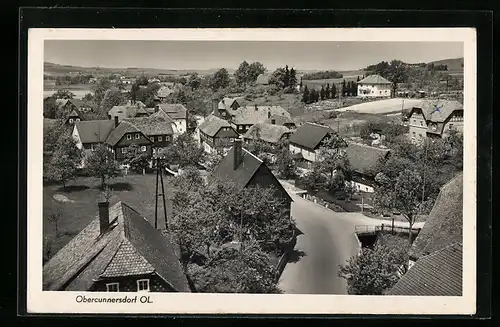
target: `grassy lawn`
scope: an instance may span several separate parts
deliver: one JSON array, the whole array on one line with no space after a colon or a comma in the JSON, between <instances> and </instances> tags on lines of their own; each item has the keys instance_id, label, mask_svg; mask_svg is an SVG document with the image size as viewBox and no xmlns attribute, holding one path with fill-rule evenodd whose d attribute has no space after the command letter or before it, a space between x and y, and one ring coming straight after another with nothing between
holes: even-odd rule
<instances>
[{"instance_id":1,"label":"grassy lawn","mask_svg":"<svg viewBox=\"0 0 500 327\"><path fill-rule=\"evenodd\" d=\"M43 217L44 215L43 228L44 238L52 240L51 249L51 256L59 250L77 234L92 220L98 216L98 208L97 203L101 200L100 179L89 177L82 177L71 181L65 190L59 185L44 185L43 194ZM113 196L110 201L110 206L121 200L136 210L154 224L156 174L147 174L145 175L129 175L111 180L109 184L113 189ZM55 207L60 207L63 213L61 218L58 224L59 236L56 235L54 223L48 221L48 215ZM53 198L55 194L66 196L71 201L65 202L61 202ZM166 192L169 190L169 181L168 177L164 177ZM160 197L159 212L163 212L162 202Z\"/></svg>"}]
</instances>

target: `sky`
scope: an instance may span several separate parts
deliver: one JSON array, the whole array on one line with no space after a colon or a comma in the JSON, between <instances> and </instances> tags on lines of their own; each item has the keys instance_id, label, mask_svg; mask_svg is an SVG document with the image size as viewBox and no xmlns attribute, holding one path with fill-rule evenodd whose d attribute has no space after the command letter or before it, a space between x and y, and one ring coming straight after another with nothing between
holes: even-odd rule
<instances>
[{"instance_id":1,"label":"sky","mask_svg":"<svg viewBox=\"0 0 500 327\"><path fill-rule=\"evenodd\" d=\"M301 70L324 70L328 69L340 71L361 69L371 64L396 59L409 63L425 62L464 57L463 42L315 42L294 41L290 42L262 41L172 41L74 40L46 40L44 46L44 61L59 64L87 67L124 68L189 69L237 68L242 61L252 62L259 61L269 70L286 65Z\"/></svg>"}]
</instances>

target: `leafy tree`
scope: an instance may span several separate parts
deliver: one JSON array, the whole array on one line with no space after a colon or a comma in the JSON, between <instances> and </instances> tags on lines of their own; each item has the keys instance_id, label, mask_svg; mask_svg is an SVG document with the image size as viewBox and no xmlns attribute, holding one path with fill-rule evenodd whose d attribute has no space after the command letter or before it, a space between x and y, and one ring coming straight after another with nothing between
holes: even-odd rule
<instances>
[{"instance_id":1,"label":"leafy tree","mask_svg":"<svg viewBox=\"0 0 500 327\"><path fill-rule=\"evenodd\" d=\"M63 184L63 188L66 188L66 182L77 177L77 172L83 158L83 151L77 148L75 139L68 133L63 133L58 139L56 148L55 148L49 167L48 175L53 180L59 181Z\"/></svg>"},{"instance_id":2,"label":"leafy tree","mask_svg":"<svg viewBox=\"0 0 500 327\"><path fill-rule=\"evenodd\" d=\"M52 96L53 98L58 99L73 99L75 95L71 92L69 90L63 89L58 89Z\"/></svg>"},{"instance_id":3,"label":"leafy tree","mask_svg":"<svg viewBox=\"0 0 500 327\"><path fill-rule=\"evenodd\" d=\"M69 133L69 127L65 125L62 120L57 120L55 123L48 126L44 126L44 130L43 141L44 152L52 152L56 150L58 146L58 142L61 137L64 133Z\"/></svg>"},{"instance_id":4,"label":"leafy tree","mask_svg":"<svg viewBox=\"0 0 500 327\"><path fill-rule=\"evenodd\" d=\"M126 148L126 153L124 161L124 164L128 164L133 171L138 173L142 173L146 169L149 167L150 159L149 153L141 151L139 145L133 144Z\"/></svg>"},{"instance_id":5,"label":"leafy tree","mask_svg":"<svg viewBox=\"0 0 500 327\"><path fill-rule=\"evenodd\" d=\"M342 97L345 97L347 92L347 90L346 83L345 78L342 83L342 86L341 91Z\"/></svg>"},{"instance_id":6,"label":"leafy tree","mask_svg":"<svg viewBox=\"0 0 500 327\"><path fill-rule=\"evenodd\" d=\"M257 78L260 74L264 74L266 70L262 63L258 62L254 62L249 65L248 72L247 83L252 84L257 80Z\"/></svg>"},{"instance_id":7,"label":"leafy tree","mask_svg":"<svg viewBox=\"0 0 500 327\"><path fill-rule=\"evenodd\" d=\"M194 72L192 73L191 73L187 82L187 84L192 90L197 89L201 86L201 79L198 74L199 73Z\"/></svg>"},{"instance_id":8,"label":"leafy tree","mask_svg":"<svg viewBox=\"0 0 500 327\"><path fill-rule=\"evenodd\" d=\"M330 99L331 97L331 91L329 83L327 83L325 90L325 97L326 99Z\"/></svg>"},{"instance_id":9,"label":"leafy tree","mask_svg":"<svg viewBox=\"0 0 500 327\"><path fill-rule=\"evenodd\" d=\"M332 83L331 89L330 93L331 91L331 98L336 98L336 94L337 92L336 87L334 83Z\"/></svg>"},{"instance_id":10,"label":"leafy tree","mask_svg":"<svg viewBox=\"0 0 500 327\"><path fill-rule=\"evenodd\" d=\"M289 78L289 86L294 87L298 84L297 83L296 70L293 68L290 69Z\"/></svg>"},{"instance_id":11,"label":"leafy tree","mask_svg":"<svg viewBox=\"0 0 500 327\"><path fill-rule=\"evenodd\" d=\"M48 118L53 119L55 118L58 107L56 102L56 98L52 96L44 98L44 103L43 114L44 118Z\"/></svg>"},{"instance_id":12,"label":"leafy tree","mask_svg":"<svg viewBox=\"0 0 500 327\"><path fill-rule=\"evenodd\" d=\"M141 75L141 76L137 78L135 84L138 86L147 86L149 83L148 79L145 75Z\"/></svg>"},{"instance_id":13,"label":"leafy tree","mask_svg":"<svg viewBox=\"0 0 500 327\"><path fill-rule=\"evenodd\" d=\"M195 166L204 161L205 153L202 148L200 148L195 139L188 133L185 133L175 138L173 142L165 148L163 153L167 164L176 164L180 166L180 167Z\"/></svg>"},{"instance_id":14,"label":"leafy tree","mask_svg":"<svg viewBox=\"0 0 500 327\"><path fill-rule=\"evenodd\" d=\"M282 293L276 284L274 267L271 262L269 255L262 251L256 242L253 242L241 249L238 243L233 247L227 247L217 250L213 257L212 256L204 266L196 266L194 264L190 270L190 276L194 283L197 291L203 293Z\"/></svg>"},{"instance_id":15,"label":"leafy tree","mask_svg":"<svg viewBox=\"0 0 500 327\"><path fill-rule=\"evenodd\" d=\"M48 215L48 221L54 225L54 229L56 234L56 238L60 236L59 226L59 223L62 218L64 213L62 208L60 205L56 205L55 207L51 209Z\"/></svg>"},{"instance_id":16,"label":"leafy tree","mask_svg":"<svg viewBox=\"0 0 500 327\"><path fill-rule=\"evenodd\" d=\"M357 190L356 186L351 182L346 182L344 187L344 191L348 197L348 201L350 201L351 200L353 195L356 194Z\"/></svg>"},{"instance_id":17,"label":"leafy tree","mask_svg":"<svg viewBox=\"0 0 500 327\"><path fill-rule=\"evenodd\" d=\"M315 89L313 88L310 93L310 102L318 102L319 100L319 92Z\"/></svg>"},{"instance_id":18,"label":"leafy tree","mask_svg":"<svg viewBox=\"0 0 500 327\"><path fill-rule=\"evenodd\" d=\"M345 265L341 265L338 273L339 277L344 278L347 282L348 294L355 295L383 295L385 291L394 286L399 279L398 271L407 261L407 246L388 246L381 244L376 244L374 248L363 248L360 254L350 258Z\"/></svg>"},{"instance_id":19,"label":"leafy tree","mask_svg":"<svg viewBox=\"0 0 500 327\"><path fill-rule=\"evenodd\" d=\"M108 150L104 144L99 144L94 150L87 158L87 162L86 163L90 174L95 177L100 178L101 182L101 190L106 186L106 181L111 178L119 177L122 174L116 162L111 158Z\"/></svg>"},{"instance_id":20,"label":"leafy tree","mask_svg":"<svg viewBox=\"0 0 500 327\"><path fill-rule=\"evenodd\" d=\"M310 95L307 85L304 88L302 98L302 102L307 103L305 104L310 103Z\"/></svg>"},{"instance_id":21,"label":"leafy tree","mask_svg":"<svg viewBox=\"0 0 500 327\"><path fill-rule=\"evenodd\" d=\"M273 72L269 78L269 82L268 80L269 85L274 85L280 89L283 89L285 86L286 71L284 67L279 67Z\"/></svg>"},{"instance_id":22,"label":"leafy tree","mask_svg":"<svg viewBox=\"0 0 500 327\"><path fill-rule=\"evenodd\" d=\"M320 96L321 100L324 100L326 97L325 88L324 90L323 84L320 91Z\"/></svg>"},{"instance_id":23,"label":"leafy tree","mask_svg":"<svg viewBox=\"0 0 500 327\"><path fill-rule=\"evenodd\" d=\"M318 156L319 160L315 164L315 172L324 175L326 180L325 187L330 190L344 189L346 181L350 181L352 174L349 161L348 161L345 149L347 148L347 143L343 138L337 135L333 135L332 137L323 142L320 147Z\"/></svg>"},{"instance_id":24,"label":"leafy tree","mask_svg":"<svg viewBox=\"0 0 500 327\"><path fill-rule=\"evenodd\" d=\"M316 165L313 165L312 169L310 170L304 175L300 178L300 184L302 184L305 189L310 190L316 191L323 188L326 182L326 179L324 175L319 172Z\"/></svg>"},{"instance_id":25,"label":"leafy tree","mask_svg":"<svg viewBox=\"0 0 500 327\"><path fill-rule=\"evenodd\" d=\"M145 107L154 107L154 99L157 94L158 90L162 87L159 83L150 83L145 87L141 88L137 90L136 95L136 99L142 102L147 106Z\"/></svg>"},{"instance_id":26,"label":"leafy tree","mask_svg":"<svg viewBox=\"0 0 500 327\"><path fill-rule=\"evenodd\" d=\"M283 79L283 84L284 88L285 88L289 87L290 83L290 72L287 64L285 67L285 73Z\"/></svg>"},{"instance_id":27,"label":"leafy tree","mask_svg":"<svg viewBox=\"0 0 500 327\"><path fill-rule=\"evenodd\" d=\"M102 101L105 95L106 91L114 86L114 82L111 82L110 78L102 77L104 78L99 78L96 83L92 85L92 91L94 96L94 100L97 104L101 104Z\"/></svg>"},{"instance_id":28,"label":"leafy tree","mask_svg":"<svg viewBox=\"0 0 500 327\"><path fill-rule=\"evenodd\" d=\"M295 162L288 148L282 148L281 152L277 155L276 161L278 174L283 178L295 178L297 175L297 170Z\"/></svg>"},{"instance_id":29,"label":"leafy tree","mask_svg":"<svg viewBox=\"0 0 500 327\"><path fill-rule=\"evenodd\" d=\"M217 91L219 89L228 87L230 82L229 75L226 69L222 68L216 72L210 77L209 82L209 86L213 91Z\"/></svg>"},{"instance_id":30,"label":"leafy tree","mask_svg":"<svg viewBox=\"0 0 500 327\"><path fill-rule=\"evenodd\" d=\"M106 91L100 104L100 108L102 112L106 112L107 113L112 107L124 104L126 101L126 99L124 95L118 88L114 87L107 90Z\"/></svg>"},{"instance_id":31,"label":"leafy tree","mask_svg":"<svg viewBox=\"0 0 500 327\"><path fill-rule=\"evenodd\" d=\"M93 97L94 98L92 94L93 93L88 93L84 95L82 99L83 100L88 102L93 101Z\"/></svg>"},{"instance_id":32,"label":"leafy tree","mask_svg":"<svg viewBox=\"0 0 500 327\"><path fill-rule=\"evenodd\" d=\"M224 157L222 153L218 152L211 152L211 153L206 155L205 158L205 165L206 165L208 170L211 171L221 162Z\"/></svg>"},{"instance_id":33,"label":"leafy tree","mask_svg":"<svg viewBox=\"0 0 500 327\"><path fill-rule=\"evenodd\" d=\"M250 66L247 61L243 61L235 72L234 75L236 82L239 85L246 85L249 81L249 72Z\"/></svg>"},{"instance_id":34,"label":"leafy tree","mask_svg":"<svg viewBox=\"0 0 500 327\"><path fill-rule=\"evenodd\" d=\"M303 84L302 83L302 78L301 76L300 83L300 88L302 89Z\"/></svg>"}]
</instances>

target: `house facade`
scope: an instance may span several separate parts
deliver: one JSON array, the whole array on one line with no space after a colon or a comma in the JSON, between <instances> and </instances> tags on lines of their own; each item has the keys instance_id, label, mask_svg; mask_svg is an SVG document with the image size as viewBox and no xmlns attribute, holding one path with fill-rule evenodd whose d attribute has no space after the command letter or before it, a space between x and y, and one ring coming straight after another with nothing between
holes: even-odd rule
<instances>
[{"instance_id":1,"label":"house facade","mask_svg":"<svg viewBox=\"0 0 500 327\"><path fill-rule=\"evenodd\" d=\"M356 83L357 85L358 97L391 97L391 82L379 75L370 75Z\"/></svg>"},{"instance_id":2,"label":"house facade","mask_svg":"<svg viewBox=\"0 0 500 327\"><path fill-rule=\"evenodd\" d=\"M319 149L323 141L337 133L329 127L308 122L296 129L289 139L289 150L297 159L301 159L307 168L314 162L318 160Z\"/></svg>"},{"instance_id":3,"label":"house facade","mask_svg":"<svg viewBox=\"0 0 500 327\"><path fill-rule=\"evenodd\" d=\"M98 204L98 217L90 222L87 226L45 264L43 268L43 291L75 291L80 292L87 291L110 292L191 292L188 282L182 270L176 247L162 231L165 227L155 228L135 210L124 203L120 201L111 207L106 201Z\"/></svg>"},{"instance_id":4,"label":"house facade","mask_svg":"<svg viewBox=\"0 0 500 327\"><path fill-rule=\"evenodd\" d=\"M180 104L169 104L156 102L155 108L147 108L150 114L156 113L162 111L170 117L174 123L175 127L174 133L174 137L187 131L187 126L188 114L187 110L184 105Z\"/></svg>"},{"instance_id":5,"label":"house facade","mask_svg":"<svg viewBox=\"0 0 500 327\"><path fill-rule=\"evenodd\" d=\"M231 118L231 113L241 107L242 105L240 104L241 100L240 98L230 98L226 97L221 100L217 105L217 115L222 118L228 120Z\"/></svg>"},{"instance_id":6,"label":"house facade","mask_svg":"<svg viewBox=\"0 0 500 327\"><path fill-rule=\"evenodd\" d=\"M84 168L86 159L94 150L99 144L103 144L106 140L113 129L118 125L118 121L104 120L94 120L92 121L80 121L76 122L73 128L72 135L76 142L76 146L80 149L84 151L84 157L81 164L80 163L80 168Z\"/></svg>"},{"instance_id":7,"label":"house facade","mask_svg":"<svg viewBox=\"0 0 500 327\"><path fill-rule=\"evenodd\" d=\"M412 108L408 117L409 130L410 136L413 141L417 142L429 137L440 138L445 137L452 131L463 133L464 119L464 109L462 104L457 101L441 100L423 100L420 104Z\"/></svg>"},{"instance_id":8,"label":"house facade","mask_svg":"<svg viewBox=\"0 0 500 327\"><path fill-rule=\"evenodd\" d=\"M114 159L119 162L123 161L127 155L127 148L132 145L138 146L141 152L146 152L150 158L153 153L153 147L154 143L137 127L128 121L124 120L118 124L118 126L112 130L105 142L111 152Z\"/></svg>"},{"instance_id":9,"label":"house facade","mask_svg":"<svg viewBox=\"0 0 500 327\"><path fill-rule=\"evenodd\" d=\"M200 125L197 130L198 138L200 145L206 153L220 152L222 153L227 152L232 145L235 139L239 137L238 133L234 129L227 121L214 115L209 115Z\"/></svg>"},{"instance_id":10,"label":"house facade","mask_svg":"<svg viewBox=\"0 0 500 327\"><path fill-rule=\"evenodd\" d=\"M284 126L265 123L254 124L244 135L243 138L245 142L254 141L259 141L264 142L270 146L275 147L279 145L279 143L290 138L292 131Z\"/></svg>"},{"instance_id":11,"label":"house facade","mask_svg":"<svg viewBox=\"0 0 500 327\"><path fill-rule=\"evenodd\" d=\"M269 119L274 115L285 116L290 118L290 113L280 106L265 106L254 105L250 106L242 106L235 110L231 111L230 116L228 120L235 129L240 135L244 135L253 125L266 122Z\"/></svg>"},{"instance_id":12,"label":"house facade","mask_svg":"<svg viewBox=\"0 0 500 327\"><path fill-rule=\"evenodd\" d=\"M374 147L358 143L350 142L346 150L347 157L351 166L352 172L352 180L351 182L355 187L358 192L373 193L375 185L375 177L378 173L377 168L379 161L387 158L390 153L390 149Z\"/></svg>"}]
</instances>

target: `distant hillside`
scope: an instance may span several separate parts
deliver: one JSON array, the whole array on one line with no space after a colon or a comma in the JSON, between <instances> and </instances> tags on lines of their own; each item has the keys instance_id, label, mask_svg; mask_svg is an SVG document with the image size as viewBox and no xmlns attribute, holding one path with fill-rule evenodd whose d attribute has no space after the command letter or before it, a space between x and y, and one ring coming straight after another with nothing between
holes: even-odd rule
<instances>
[{"instance_id":1,"label":"distant hillside","mask_svg":"<svg viewBox=\"0 0 500 327\"><path fill-rule=\"evenodd\" d=\"M66 65L62 65L48 62L44 62L44 74L49 75L56 75L79 74L77 73L85 74L100 75L119 74L127 76L137 76L143 74L147 76L170 75L186 75L195 72L201 75L207 75L212 74L219 69L217 68L203 70L191 69L193 70L185 69L176 70L174 69L138 68L113 68L91 67L85 67ZM234 71L234 69L226 68L231 75Z\"/></svg>"},{"instance_id":2,"label":"distant hillside","mask_svg":"<svg viewBox=\"0 0 500 327\"><path fill-rule=\"evenodd\" d=\"M464 58L455 58L451 59L447 59L436 61L430 62L428 63L433 63L436 65L443 65L441 64L447 65L449 71L452 71L463 70Z\"/></svg>"}]
</instances>

